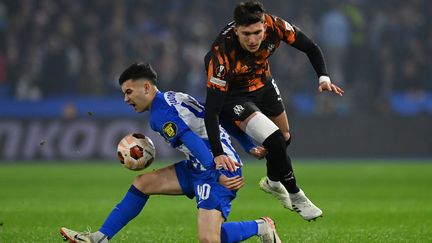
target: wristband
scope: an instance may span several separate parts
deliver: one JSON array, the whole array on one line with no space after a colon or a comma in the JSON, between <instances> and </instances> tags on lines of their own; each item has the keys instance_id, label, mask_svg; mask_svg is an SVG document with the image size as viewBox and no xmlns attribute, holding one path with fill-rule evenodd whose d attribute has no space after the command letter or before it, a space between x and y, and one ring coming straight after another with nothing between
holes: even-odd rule
<instances>
[{"instance_id":1,"label":"wristband","mask_svg":"<svg viewBox=\"0 0 432 243\"><path fill-rule=\"evenodd\" d=\"M322 82L326 82L331 83L331 81L329 77L327 76L320 76L319 79L319 84L324 83Z\"/></svg>"}]
</instances>

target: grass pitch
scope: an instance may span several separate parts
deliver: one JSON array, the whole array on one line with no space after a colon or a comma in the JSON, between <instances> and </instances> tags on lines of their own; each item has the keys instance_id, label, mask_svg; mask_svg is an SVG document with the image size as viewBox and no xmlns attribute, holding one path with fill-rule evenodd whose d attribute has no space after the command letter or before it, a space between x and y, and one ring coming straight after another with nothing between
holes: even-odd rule
<instances>
[{"instance_id":1,"label":"grass pitch","mask_svg":"<svg viewBox=\"0 0 432 243\"><path fill-rule=\"evenodd\" d=\"M278 232L284 242L432 242L432 161L420 163L415 161L347 161L334 162L295 160L294 164L298 181L311 200L324 211L324 217L314 222L306 222L294 213L285 209L273 198L258 189L258 181L265 173L265 163L245 163L244 170L246 184L234 202L229 221L256 219L267 214L276 221ZM112 162L104 163L4 165L0 166L0 242L62 242L59 232L61 225L83 231L89 226L97 230L111 210L122 198L136 173L127 170ZM111 242L197 242L197 226L195 201L182 196L152 196L141 214L130 223L114 238ZM252 238L246 242L258 242L258 238ZM158 167L156 162L149 170Z\"/></svg>"}]
</instances>

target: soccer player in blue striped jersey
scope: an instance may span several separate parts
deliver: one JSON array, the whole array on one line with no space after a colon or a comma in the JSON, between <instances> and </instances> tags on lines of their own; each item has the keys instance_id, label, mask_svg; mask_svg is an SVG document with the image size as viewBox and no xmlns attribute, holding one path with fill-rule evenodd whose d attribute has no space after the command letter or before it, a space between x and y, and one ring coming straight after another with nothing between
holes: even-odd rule
<instances>
[{"instance_id":1,"label":"soccer player in blue striped jersey","mask_svg":"<svg viewBox=\"0 0 432 243\"><path fill-rule=\"evenodd\" d=\"M96 232L81 233L63 227L60 231L64 238L72 242L107 242L115 236L125 225L139 214L151 195L185 195L190 198L196 197L198 212L198 237L201 242L239 242L254 236L259 236L263 242L281 242L271 218L265 217L255 220L236 222L226 222L231 208L231 202L236 196L236 192L244 184L241 172L241 160L231 144L229 134L220 126L220 137L225 154L233 160L235 164L220 164L219 168L215 167L214 159L211 152L204 123L205 109L199 102L189 95L172 91L166 92L160 92L156 87L157 74L149 64L135 63L126 69L122 74L119 79L125 102L132 106L136 112L150 111L150 127L158 133L174 148L181 151L186 155L186 159L169 166L137 176L123 199L111 212L100 229ZM257 157L263 157L264 149L260 147L256 147L247 135L234 129L233 133L245 149Z\"/></svg>"}]
</instances>

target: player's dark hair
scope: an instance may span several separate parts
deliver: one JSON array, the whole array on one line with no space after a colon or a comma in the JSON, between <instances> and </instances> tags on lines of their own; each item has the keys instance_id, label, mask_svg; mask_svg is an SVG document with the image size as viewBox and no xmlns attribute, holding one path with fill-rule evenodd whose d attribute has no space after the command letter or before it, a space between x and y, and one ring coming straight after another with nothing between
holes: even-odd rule
<instances>
[{"instance_id":1,"label":"player's dark hair","mask_svg":"<svg viewBox=\"0 0 432 243\"><path fill-rule=\"evenodd\" d=\"M262 3L261 3L257 1L253 0L251 1L241 2L241 3L237 5L234 11L234 20L237 26L238 25L249 25L254 24L258 22L263 21L263 15L265 11Z\"/></svg>"},{"instance_id":2,"label":"player's dark hair","mask_svg":"<svg viewBox=\"0 0 432 243\"><path fill-rule=\"evenodd\" d=\"M119 78L119 84L121 85L128 80L148 79L152 84L156 84L157 78L157 74L156 72L149 63L133 63L133 64L123 71Z\"/></svg>"}]
</instances>

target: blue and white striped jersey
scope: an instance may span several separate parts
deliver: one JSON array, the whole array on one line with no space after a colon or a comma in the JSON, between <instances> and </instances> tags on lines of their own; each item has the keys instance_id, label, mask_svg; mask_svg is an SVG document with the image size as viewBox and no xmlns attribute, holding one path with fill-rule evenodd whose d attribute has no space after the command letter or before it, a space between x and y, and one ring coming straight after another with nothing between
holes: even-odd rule
<instances>
[{"instance_id":1,"label":"blue and white striped jersey","mask_svg":"<svg viewBox=\"0 0 432 243\"><path fill-rule=\"evenodd\" d=\"M150 110L150 125L152 129L160 134L174 148L184 153L187 159L193 163L193 167L202 171L214 168L213 156L211 152L204 122L205 111L203 106L197 100L191 96L183 93L170 91L163 93L158 91L152 103ZM220 135L223 146L224 152L233 159L241 163L241 161L231 144L230 138L226 130L220 127Z\"/></svg>"}]
</instances>

